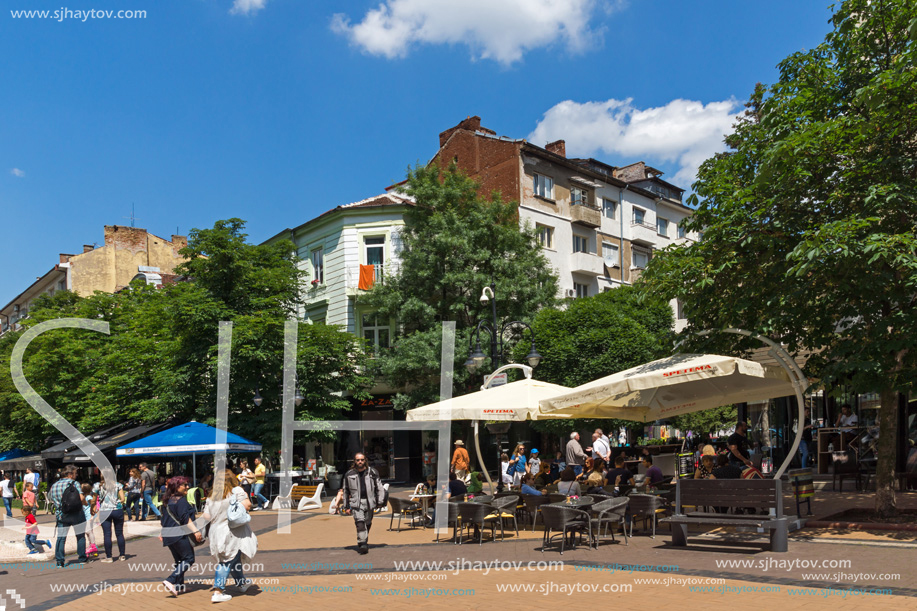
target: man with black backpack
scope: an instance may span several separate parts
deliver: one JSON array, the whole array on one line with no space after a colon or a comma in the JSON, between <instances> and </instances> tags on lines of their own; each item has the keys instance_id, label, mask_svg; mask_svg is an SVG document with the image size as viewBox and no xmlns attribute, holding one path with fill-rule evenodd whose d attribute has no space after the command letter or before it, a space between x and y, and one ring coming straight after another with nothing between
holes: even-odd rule
<instances>
[{"instance_id":1,"label":"man with black backpack","mask_svg":"<svg viewBox=\"0 0 917 611\"><path fill-rule=\"evenodd\" d=\"M63 469L62 476L50 489L48 496L56 508L56 536L55 555L57 567L62 568L65 562L65 548L69 527L73 526L77 542L78 563L82 564L87 562L85 539L85 516L83 508L83 498L76 478L77 470L75 466L69 465Z\"/></svg>"}]
</instances>

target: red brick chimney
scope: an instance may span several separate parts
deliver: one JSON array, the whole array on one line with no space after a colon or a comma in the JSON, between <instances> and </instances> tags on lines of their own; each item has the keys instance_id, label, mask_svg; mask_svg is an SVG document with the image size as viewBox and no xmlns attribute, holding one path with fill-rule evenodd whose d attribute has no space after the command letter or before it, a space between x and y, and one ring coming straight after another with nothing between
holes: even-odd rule
<instances>
[{"instance_id":1,"label":"red brick chimney","mask_svg":"<svg viewBox=\"0 0 917 611\"><path fill-rule=\"evenodd\" d=\"M562 157L566 157L565 150L565 141L561 139L550 143L546 144L545 149L549 152L556 154Z\"/></svg>"},{"instance_id":2,"label":"red brick chimney","mask_svg":"<svg viewBox=\"0 0 917 611\"><path fill-rule=\"evenodd\" d=\"M481 128L481 118L478 116L471 116L462 121L457 125L439 134L440 147L442 147L451 135L456 131L461 129L476 132L480 131L492 135L496 135L496 132L487 128Z\"/></svg>"}]
</instances>

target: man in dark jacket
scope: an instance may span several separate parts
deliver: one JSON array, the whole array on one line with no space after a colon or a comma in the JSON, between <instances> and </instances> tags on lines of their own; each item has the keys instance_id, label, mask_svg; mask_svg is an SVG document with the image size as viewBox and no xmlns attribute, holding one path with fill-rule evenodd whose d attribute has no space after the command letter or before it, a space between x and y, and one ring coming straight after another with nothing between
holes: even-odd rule
<instances>
[{"instance_id":1,"label":"man in dark jacket","mask_svg":"<svg viewBox=\"0 0 917 611\"><path fill-rule=\"evenodd\" d=\"M385 490L378 473L375 469L368 466L366 456L361 453L357 453L354 458L354 465L344 476L344 508L351 510L355 523L357 532L358 552L362 554L368 553L368 535L371 528L374 509L383 507L385 503Z\"/></svg>"}]
</instances>

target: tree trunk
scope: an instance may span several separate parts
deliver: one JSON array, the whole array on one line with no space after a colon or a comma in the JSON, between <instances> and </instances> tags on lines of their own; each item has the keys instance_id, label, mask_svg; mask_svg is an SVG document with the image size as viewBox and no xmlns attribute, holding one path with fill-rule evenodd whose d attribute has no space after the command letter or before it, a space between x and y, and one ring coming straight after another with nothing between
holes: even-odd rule
<instances>
[{"instance_id":1,"label":"tree trunk","mask_svg":"<svg viewBox=\"0 0 917 611\"><path fill-rule=\"evenodd\" d=\"M876 494L876 511L881 518L893 516L897 513L896 505L895 484L896 456L898 429L898 419L897 414L898 400L896 391L887 390L880 392L880 406L878 420L880 436L877 451Z\"/></svg>"}]
</instances>

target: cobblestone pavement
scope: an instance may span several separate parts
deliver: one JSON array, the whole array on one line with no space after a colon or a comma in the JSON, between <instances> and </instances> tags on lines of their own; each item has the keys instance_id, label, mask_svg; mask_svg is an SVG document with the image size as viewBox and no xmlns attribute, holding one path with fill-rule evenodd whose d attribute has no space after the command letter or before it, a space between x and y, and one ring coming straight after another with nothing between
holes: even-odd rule
<instances>
[{"instance_id":1,"label":"cobblestone pavement","mask_svg":"<svg viewBox=\"0 0 917 611\"><path fill-rule=\"evenodd\" d=\"M246 575L257 582L246 594L226 590L235 597L225 605L243 604L252 609L322 605L369 605L381 608L456 608L484 608L516 601L523 607L538 606L540 601L576 600L583 605L584 595L635 608L724 604L783 609L917 609L917 533L804 530L792 534L789 554L762 551L763 540L751 535L727 535L738 544L723 545L721 532L695 538L687 550L668 547L668 532L662 531L654 538L638 532L628 545L605 543L596 551L579 545L575 550L540 552L541 532L523 528L518 535L508 531L504 541L491 542L488 532L482 545L467 543L460 546L447 541L435 543L433 530L417 528L388 532L390 513L376 515L368 556L357 555L353 519L314 512L296 515L290 534L277 534L275 512L257 512L252 517L259 539L259 551ZM197 565L188 574L189 591L174 600L164 592L160 581L171 572L171 556L155 537L128 541L128 562L93 563L70 569L53 569L53 558L43 563L0 564L0 589L10 610L18 608L6 590L15 590L28 609L113 609L193 608L210 604L213 567L206 546L198 549ZM839 494L822 501L833 508L870 504L873 495ZM917 505L917 494L901 495L901 506ZM537 564L563 561L563 567Z\"/></svg>"}]
</instances>

